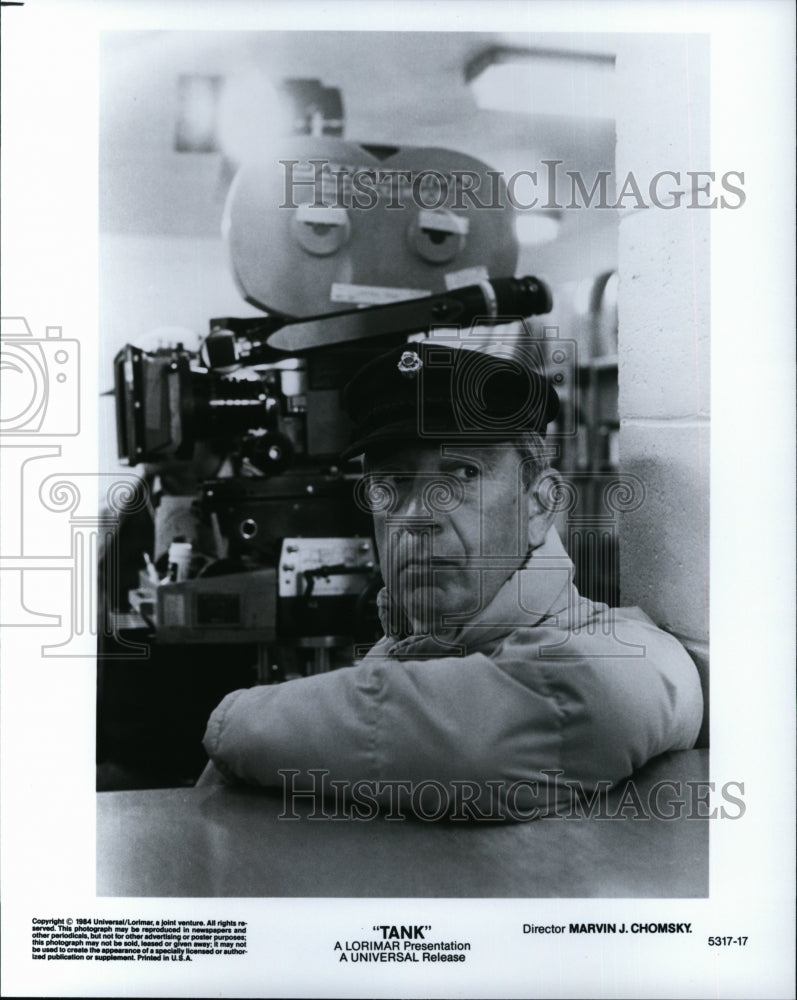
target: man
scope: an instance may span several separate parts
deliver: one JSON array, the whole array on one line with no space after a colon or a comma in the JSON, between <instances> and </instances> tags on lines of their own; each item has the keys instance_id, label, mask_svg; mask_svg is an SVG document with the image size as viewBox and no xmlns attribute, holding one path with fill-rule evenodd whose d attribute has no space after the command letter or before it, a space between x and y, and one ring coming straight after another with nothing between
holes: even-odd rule
<instances>
[{"instance_id":1,"label":"man","mask_svg":"<svg viewBox=\"0 0 797 1000\"><path fill-rule=\"evenodd\" d=\"M357 493L371 510L385 587L378 600L385 635L355 667L282 685L232 692L210 718L204 746L225 776L259 785L319 790L318 772L356 803L374 803L393 810L399 787L425 818L432 797L453 818L531 818L556 808L570 781L587 792L615 783L661 752L692 747L701 724L702 698L696 669L682 647L637 609L613 610L580 597L573 584L573 568L552 525L564 485L549 465L544 434L560 403L548 380L519 362L428 341L389 352L360 371L344 391L344 404L355 424L355 439L347 454L363 454L364 474Z\"/></svg>"}]
</instances>

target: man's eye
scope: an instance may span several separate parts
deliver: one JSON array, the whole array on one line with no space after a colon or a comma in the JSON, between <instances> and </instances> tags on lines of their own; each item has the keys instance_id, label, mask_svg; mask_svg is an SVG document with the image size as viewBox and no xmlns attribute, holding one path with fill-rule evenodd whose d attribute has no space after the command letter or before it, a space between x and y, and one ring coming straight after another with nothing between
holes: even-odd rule
<instances>
[{"instance_id":1,"label":"man's eye","mask_svg":"<svg viewBox=\"0 0 797 1000\"><path fill-rule=\"evenodd\" d=\"M388 474L372 474L368 482L369 488L378 491L383 490L392 491L398 489L406 488L407 484L411 482L413 477L409 475L404 475L392 473Z\"/></svg>"},{"instance_id":2,"label":"man's eye","mask_svg":"<svg viewBox=\"0 0 797 1000\"><path fill-rule=\"evenodd\" d=\"M459 478L467 480L473 480L478 478L480 474L479 468L473 465L465 465L458 467L455 471L455 475Z\"/></svg>"}]
</instances>

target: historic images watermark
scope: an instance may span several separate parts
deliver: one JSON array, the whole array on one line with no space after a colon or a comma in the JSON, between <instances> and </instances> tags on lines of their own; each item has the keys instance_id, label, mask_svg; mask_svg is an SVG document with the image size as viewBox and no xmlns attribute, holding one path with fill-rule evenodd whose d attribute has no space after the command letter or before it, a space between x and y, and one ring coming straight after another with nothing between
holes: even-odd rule
<instances>
[{"instance_id":1,"label":"historic images watermark","mask_svg":"<svg viewBox=\"0 0 797 1000\"><path fill-rule=\"evenodd\" d=\"M316 209L370 210L380 205L387 210L400 211L409 207L430 211L442 209L502 210L506 209L554 211L588 209L740 209L747 201L744 170L727 171L664 169L644 178L631 171L613 180L612 170L600 170L587 177L581 171L564 169L564 160L542 160L540 170L520 170L508 175L496 170L453 169L447 172L434 169L410 170L348 164L321 158L304 160L282 159L283 197L280 209L297 209L300 203Z\"/></svg>"},{"instance_id":2,"label":"historic images watermark","mask_svg":"<svg viewBox=\"0 0 797 1000\"><path fill-rule=\"evenodd\" d=\"M499 779L483 781L460 779L445 782L434 779L414 780L332 779L329 769L306 769L279 769L283 807L278 819L370 821L380 817L387 821L418 820L422 821L481 822L531 821L538 819L652 820L713 819L739 820L746 812L744 781L727 781L721 784L706 780L677 780L663 779L643 788L632 779L617 786L607 779L586 785L579 780L566 779L561 769L542 769L539 780L523 779L511 782Z\"/></svg>"}]
</instances>

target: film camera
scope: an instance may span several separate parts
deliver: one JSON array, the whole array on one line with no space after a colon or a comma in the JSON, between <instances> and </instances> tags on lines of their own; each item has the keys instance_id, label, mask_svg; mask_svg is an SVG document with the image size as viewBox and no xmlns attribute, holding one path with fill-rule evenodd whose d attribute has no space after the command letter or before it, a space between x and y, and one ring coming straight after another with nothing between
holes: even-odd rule
<instances>
[{"instance_id":1,"label":"film camera","mask_svg":"<svg viewBox=\"0 0 797 1000\"><path fill-rule=\"evenodd\" d=\"M245 299L265 310L262 318L215 318L198 353L179 346L147 352L127 344L114 360L118 456L132 464L189 461L198 445L209 444L229 457L232 476L202 482L200 509L212 525L217 550L198 577L157 587L157 636L164 641L255 641L284 647L312 649L313 664L297 671L328 668L330 648L377 637L373 600L380 583L368 514L355 501L358 466L339 462L352 430L340 407L340 390L364 363L392 347L437 328L484 328L548 312L552 304L548 288L535 277L512 278L518 251L512 209L482 213L463 203L456 179L463 172L503 184L483 163L447 150L383 149L330 139L296 140L275 163L244 166L232 184L225 213L225 230L233 271ZM413 182L413 171L437 178L436 192Z\"/></svg>"}]
</instances>

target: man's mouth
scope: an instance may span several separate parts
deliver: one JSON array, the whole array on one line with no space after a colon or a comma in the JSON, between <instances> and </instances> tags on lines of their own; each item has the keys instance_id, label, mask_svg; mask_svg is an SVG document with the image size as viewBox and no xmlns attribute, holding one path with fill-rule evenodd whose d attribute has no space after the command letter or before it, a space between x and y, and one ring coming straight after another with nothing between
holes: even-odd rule
<instances>
[{"instance_id":1,"label":"man's mouth","mask_svg":"<svg viewBox=\"0 0 797 1000\"><path fill-rule=\"evenodd\" d=\"M422 535L408 535L395 537L389 556L391 568L396 575L406 574L416 576L448 570L462 570L466 564L466 560L454 556L436 555L431 552L431 539Z\"/></svg>"},{"instance_id":2,"label":"man's mouth","mask_svg":"<svg viewBox=\"0 0 797 1000\"><path fill-rule=\"evenodd\" d=\"M465 568L465 561L447 557L412 557L407 559L400 560L397 565L397 573L411 572L418 574L427 572L431 573L443 570L461 570Z\"/></svg>"}]
</instances>

